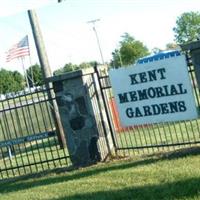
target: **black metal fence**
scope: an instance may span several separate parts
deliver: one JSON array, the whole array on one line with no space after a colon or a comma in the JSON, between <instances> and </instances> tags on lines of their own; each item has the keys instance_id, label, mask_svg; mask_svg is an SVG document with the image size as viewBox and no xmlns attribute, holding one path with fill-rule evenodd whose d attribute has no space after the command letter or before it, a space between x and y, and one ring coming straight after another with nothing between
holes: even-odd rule
<instances>
[{"instance_id":1,"label":"black metal fence","mask_svg":"<svg viewBox=\"0 0 200 200\"><path fill-rule=\"evenodd\" d=\"M0 179L38 172L59 167L71 165L68 153L66 148L60 148L58 137L56 133L54 119L52 116L52 106L47 94L47 89L41 88L31 92L27 91L16 93L12 93L9 97L0 99Z\"/></svg>"},{"instance_id":2,"label":"black metal fence","mask_svg":"<svg viewBox=\"0 0 200 200\"><path fill-rule=\"evenodd\" d=\"M59 142L59 138L56 131L56 124L52 115L53 107L51 103L53 99L49 99L47 94L50 89L41 88L31 92L14 94L5 99L0 99L0 180L6 178L35 173L57 168L71 166L70 157L67 148L62 148ZM123 154L125 156L132 156L138 154L148 154L160 151L168 151L200 144L200 119L187 121L153 124L147 124L123 128L119 122L119 118L108 75L107 67L97 67L95 71L90 76L86 85L89 91L92 103L95 108L95 117L98 122L98 129L100 133L100 152L105 151L105 159L109 150L109 140L111 139L117 153ZM188 73L190 75L197 106L200 107L199 98L199 91L196 82L196 78L192 64L188 56ZM111 132L111 137L107 138L107 131ZM105 119L109 119L108 123L104 123ZM105 146L107 149L103 149Z\"/></svg>"},{"instance_id":3,"label":"black metal fence","mask_svg":"<svg viewBox=\"0 0 200 200\"><path fill-rule=\"evenodd\" d=\"M107 110L111 120L110 120L112 127L112 131L114 135L115 141L116 151L121 153L126 156L129 156L137 154L147 154L156 152L161 151L168 151L200 144L200 119L188 121L173 122L169 123L150 124L146 124L142 125L123 128L120 123L118 113L113 95L112 89L110 83L107 69L103 67L99 67L98 72L100 83L101 89L104 97ZM197 106L199 109L199 91L196 83L196 79L193 67L190 59L187 54L188 62L188 72L190 76L196 101Z\"/></svg>"}]
</instances>

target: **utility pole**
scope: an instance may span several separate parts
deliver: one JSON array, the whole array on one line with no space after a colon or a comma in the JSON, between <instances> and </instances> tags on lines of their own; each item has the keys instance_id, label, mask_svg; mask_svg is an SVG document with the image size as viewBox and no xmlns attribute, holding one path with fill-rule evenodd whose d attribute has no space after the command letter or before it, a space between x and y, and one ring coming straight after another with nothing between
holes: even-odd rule
<instances>
[{"instance_id":1,"label":"utility pole","mask_svg":"<svg viewBox=\"0 0 200 200\"><path fill-rule=\"evenodd\" d=\"M95 34L98 46L101 58L103 66L105 63L103 57L103 56L100 44L99 38L96 30L95 23L99 21L100 21L100 19L96 19L94 20L89 21L86 23L89 23L93 25L93 30Z\"/></svg>"},{"instance_id":2,"label":"utility pole","mask_svg":"<svg viewBox=\"0 0 200 200\"><path fill-rule=\"evenodd\" d=\"M118 54L121 67L123 66L121 55L120 50L117 50L117 52Z\"/></svg>"},{"instance_id":3,"label":"utility pole","mask_svg":"<svg viewBox=\"0 0 200 200\"><path fill-rule=\"evenodd\" d=\"M60 117L57 104L55 100L52 100L55 95L54 91L51 90L52 86L52 83L47 82L47 78L52 76L52 73L49 65L48 58L46 52L44 43L37 16L36 12L33 10L28 10L28 15L35 43L39 60L42 71L43 76L45 83L45 85L47 90L48 98L50 99L50 103L51 103L53 107L52 114L53 115L56 126L56 130L60 144L60 145L62 148L66 146L66 141Z\"/></svg>"}]
</instances>

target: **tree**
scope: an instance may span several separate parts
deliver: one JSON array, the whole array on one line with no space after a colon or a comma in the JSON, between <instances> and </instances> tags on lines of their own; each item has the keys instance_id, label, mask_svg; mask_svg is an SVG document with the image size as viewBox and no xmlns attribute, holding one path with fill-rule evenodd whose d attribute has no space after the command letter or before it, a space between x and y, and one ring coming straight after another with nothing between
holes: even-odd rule
<instances>
[{"instance_id":1,"label":"tree","mask_svg":"<svg viewBox=\"0 0 200 200\"><path fill-rule=\"evenodd\" d=\"M24 89L24 79L22 75L17 71L14 71L14 72L3 69L1 69L0 72L0 93L3 94L10 92L16 92L21 90Z\"/></svg>"},{"instance_id":2,"label":"tree","mask_svg":"<svg viewBox=\"0 0 200 200\"><path fill-rule=\"evenodd\" d=\"M73 71L77 70L84 69L91 67L93 67L95 65L96 61L92 61L90 62L82 62L82 63L78 65L70 63L65 64L65 66L57 70L55 70L53 74L56 75L57 75Z\"/></svg>"},{"instance_id":3,"label":"tree","mask_svg":"<svg viewBox=\"0 0 200 200\"><path fill-rule=\"evenodd\" d=\"M14 83L12 87L14 92L19 91L23 89L24 89L25 86L24 81L24 77L17 71L13 71L15 72L12 72L13 81Z\"/></svg>"},{"instance_id":4,"label":"tree","mask_svg":"<svg viewBox=\"0 0 200 200\"><path fill-rule=\"evenodd\" d=\"M29 86L31 87L36 86L40 86L44 84L44 80L43 79L41 67L36 63L36 64L29 67L26 72L28 76Z\"/></svg>"},{"instance_id":5,"label":"tree","mask_svg":"<svg viewBox=\"0 0 200 200\"><path fill-rule=\"evenodd\" d=\"M62 74L68 72L73 71L78 69L78 66L76 64L68 63L64 65L65 66L57 70L55 70L53 74L56 75Z\"/></svg>"},{"instance_id":6,"label":"tree","mask_svg":"<svg viewBox=\"0 0 200 200\"><path fill-rule=\"evenodd\" d=\"M93 67L96 65L94 64L98 62L94 61L91 61L89 62L83 62L79 65L79 69L84 69L88 68Z\"/></svg>"},{"instance_id":7,"label":"tree","mask_svg":"<svg viewBox=\"0 0 200 200\"><path fill-rule=\"evenodd\" d=\"M186 12L182 14L182 15L177 18L176 23L176 27L173 28L173 30L175 34L175 41L179 44L184 44L189 42L194 41L198 39L200 35L200 12Z\"/></svg>"},{"instance_id":8,"label":"tree","mask_svg":"<svg viewBox=\"0 0 200 200\"><path fill-rule=\"evenodd\" d=\"M176 50L180 49L180 46L178 44L174 43L167 43L166 46L166 50Z\"/></svg>"},{"instance_id":9,"label":"tree","mask_svg":"<svg viewBox=\"0 0 200 200\"><path fill-rule=\"evenodd\" d=\"M178 44L174 43L167 43L165 48L163 49L157 48L159 47L154 47L151 51L152 54L157 54L167 50L180 50L180 46Z\"/></svg>"},{"instance_id":10,"label":"tree","mask_svg":"<svg viewBox=\"0 0 200 200\"><path fill-rule=\"evenodd\" d=\"M119 43L119 48L114 50L112 53L112 58L111 65L117 67L123 65L127 66L128 65L134 64L137 59L141 57L145 56L149 53L147 47L145 47L143 43L139 41L134 39L134 37L133 37L127 33L123 33L125 34L121 36L122 38L122 39Z\"/></svg>"}]
</instances>

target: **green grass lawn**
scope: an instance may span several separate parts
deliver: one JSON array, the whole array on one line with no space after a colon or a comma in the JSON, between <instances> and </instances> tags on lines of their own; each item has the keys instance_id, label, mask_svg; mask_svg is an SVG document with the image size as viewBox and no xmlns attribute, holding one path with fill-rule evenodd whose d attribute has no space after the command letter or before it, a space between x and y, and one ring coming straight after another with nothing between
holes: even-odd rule
<instances>
[{"instance_id":1,"label":"green grass lawn","mask_svg":"<svg viewBox=\"0 0 200 200\"><path fill-rule=\"evenodd\" d=\"M19 107L15 109L10 110L6 110L6 111L1 113L0 118L0 141L7 140L18 137L23 136L31 135L34 133L44 132L48 130L52 130L54 128L54 124L50 110L50 106L46 102L42 102L38 104L35 104L23 107Z\"/></svg>"},{"instance_id":2,"label":"green grass lawn","mask_svg":"<svg viewBox=\"0 0 200 200\"><path fill-rule=\"evenodd\" d=\"M193 149L180 151L166 154L162 156L157 155L145 157L136 157L132 160L122 160L112 161L108 163L102 163L94 166L72 171L70 172L52 173L41 176L25 178L14 181L13 180L9 181L0 182L0 199L5 200L27 200L39 200L43 199L50 200L103 200L128 200L132 199L163 200L163 199L192 200L200 199L200 148L195 148Z\"/></svg>"},{"instance_id":3,"label":"green grass lawn","mask_svg":"<svg viewBox=\"0 0 200 200\"><path fill-rule=\"evenodd\" d=\"M132 156L144 154L151 153L166 151L170 151L191 146L193 145L188 143L196 143L200 142L200 120L198 120L169 123L155 124L133 128L126 129L123 131L116 133L116 137L117 149L125 155ZM150 148L144 148L148 146Z\"/></svg>"},{"instance_id":4,"label":"green grass lawn","mask_svg":"<svg viewBox=\"0 0 200 200\"><path fill-rule=\"evenodd\" d=\"M15 151L10 159L7 152L4 148L4 152L7 156L4 155L4 158L0 158L0 171L2 170L0 179L11 177L18 176L26 174L30 174L47 170L48 169L53 169L61 167L65 167L71 165L67 148L63 149L60 148L59 143L56 137L51 137L53 138L47 138L39 141L35 141L19 145L16 146Z\"/></svg>"}]
</instances>

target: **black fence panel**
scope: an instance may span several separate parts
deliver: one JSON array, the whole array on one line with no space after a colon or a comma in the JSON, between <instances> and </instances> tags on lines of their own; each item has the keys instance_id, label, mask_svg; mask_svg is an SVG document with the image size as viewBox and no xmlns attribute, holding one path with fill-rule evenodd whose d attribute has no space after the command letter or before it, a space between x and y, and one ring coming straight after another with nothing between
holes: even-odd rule
<instances>
[{"instance_id":1,"label":"black fence panel","mask_svg":"<svg viewBox=\"0 0 200 200\"><path fill-rule=\"evenodd\" d=\"M1 179L39 172L60 167L65 167L71 165L67 149L65 148L61 148L59 142L57 134L56 134L54 118L52 116L52 109L53 109L47 94L47 89L42 88L31 91L22 91L17 93L13 93L1 98L0 101L0 179Z\"/></svg>"},{"instance_id":2,"label":"black fence panel","mask_svg":"<svg viewBox=\"0 0 200 200\"><path fill-rule=\"evenodd\" d=\"M120 124L119 117L112 90L108 74L107 68L99 66L97 71L103 96L104 96L105 102L114 134L113 138L116 145L116 151L126 156L130 156L138 154L149 154L162 151L172 151L177 149L189 147L196 146L200 144L200 119L167 123L151 124L146 124L137 126L125 127L125 128ZM193 66L190 58L187 54L188 64L188 72L191 79L191 83L193 87L193 91L195 96L196 104L199 110L200 106L199 99L199 90L196 83L196 79Z\"/></svg>"}]
</instances>

